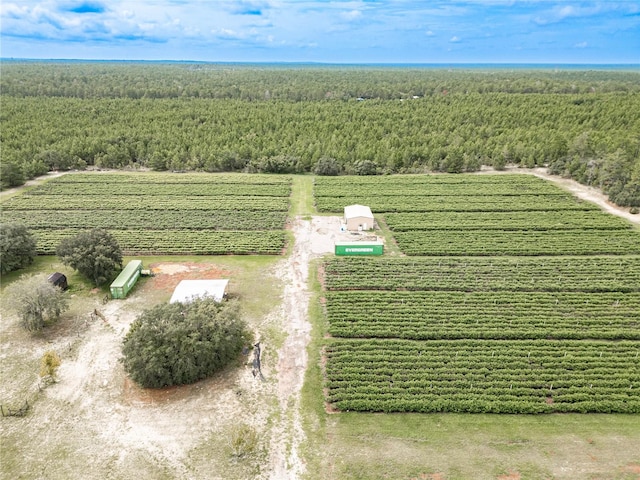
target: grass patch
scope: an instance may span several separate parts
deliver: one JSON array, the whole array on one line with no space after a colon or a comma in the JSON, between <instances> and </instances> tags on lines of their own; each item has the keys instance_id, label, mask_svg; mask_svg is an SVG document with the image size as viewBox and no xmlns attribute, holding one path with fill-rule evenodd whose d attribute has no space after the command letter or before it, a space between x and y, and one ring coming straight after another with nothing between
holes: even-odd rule
<instances>
[{"instance_id":1,"label":"grass patch","mask_svg":"<svg viewBox=\"0 0 640 480\"><path fill-rule=\"evenodd\" d=\"M291 205L291 216L309 216L314 214L315 210L313 202L313 176L305 175L294 175L292 184Z\"/></svg>"},{"instance_id":2,"label":"grass patch","mask_svg":"<svg viewBox=\"0 0 640 480\"><path fill-rule=\"evenodd\" d=\"M253 455L257 452L259 444L259 438L258 433L254 427L246 424L240 424L231 431L229 441L229 455L235 459L239 459L249 457Z\"/></svg>"},{"instance_id":3,"label":"grass patch","mask_svg":"<svg viewBox=\"0 0 640 480\"><path fill-rule=\"evenodd\" d=\"M384 216L378 215L376 219L379 230L377 233L380 236L384 238L385 246L385 255L397 256L402 255L402 252L395 240L393 233L389 228L386 223Z\"/></svg>"},{"instance_id":4,"label":"grass patch","mask_svg":"<svg viewBox=\"0 0 640 480\"><path fill-rule=\"evenodd\" d=\"M318 259L311 262L309 266L309 285L310 297L308 315L308 319L312 326L311 339L307 348L308 362L304 383L301 392L301 407L303 427L306 434L306 440L301 447L306 462L309 479L322 478L325 471L327 433L326 429L327 415L324 408L323 382L323 374L321 364L321 353L324 342L324 334L328 329L327 320L321 302L322 291L318 276L318 266L322 260Z\"/></svg>"},{"instance_id":5,"label":"grass patch","mask_svg":"<svg viewBox=\"0 0 640 480\"><path fill-rule=\"evenodd\" d=\"M23 275L30 275L43 273L48 274L58 272L62 273L66 276L68 281L70 294L87 294L95 287L90 281L73 269L61 263L57 256L37 256L32 264L24 268L2 275L0 283L0 287L2 291L8 285L19 279ZM108 284L100 289L106 293L108 291Z\"/></svg>"},{"instance_id":6,"label":"grass patch","mask_svg":"<svg viewBox=\"0 0 640 480\"><path fill-rule=\"evenodd\" d=\"M492 479L516 471L524 478L577 478L584 474L583 478L624 478L624 466L638 464L637 445L640 441L640 417L629 415L550 415L528 416L436 414L431 415L411 414L375 414L341 413L327 417L323 457L321 462L311 462L315 469L312 478L358 479L402 478L406 479L438 474L447 479Z\"/></svg>"},{"instance_id":7,"label":"grass patch","mask_svg":"<svg viewBox=\"0 0 640 480\"><path fill-rule=\"evenodd\" d=\"M265 447L265 434L256 427L243 423L231 423L221 430L211 434L189 452L187 464L194 478L209 478L212 472L215 472L215 478L227 478L231 479L258 478L267 460L267 451Z\"/></svg>"}]
</instances>

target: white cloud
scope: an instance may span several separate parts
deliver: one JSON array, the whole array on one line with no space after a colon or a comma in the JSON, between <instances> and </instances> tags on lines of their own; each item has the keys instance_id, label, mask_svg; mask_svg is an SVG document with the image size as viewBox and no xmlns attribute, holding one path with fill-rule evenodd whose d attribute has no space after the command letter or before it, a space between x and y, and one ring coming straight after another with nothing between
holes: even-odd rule
<instances>
[{"instance_id":1,"label":"white cloud","mask_svg":"<svg viewBox=\"0 0 640 480\"><path fill-rule=\"evenodd\" d=\"M19 6L14 3L4 3L0 5L0 13L3 17L20 18L28 14L29 10L28 6Z\"/></svg>"},{"instance_id":2,"label":"white cloud","mask_svg":"<svg viewBox=\"0 0 640 480\"><path fill-rule=\"evenodd\" d=\"M352 10L344 12L341 13L341 17L346 20L351 21L356 20L362 17L362 12L359 10Z\"/></svg>"},{"instance_id":3,"label":"white cloud","mask_svg":"<svg viewBox=\"0 0 640 480\"><path fill-rule=\"evenodd\" d=\"M234 30L225 28L219 29L212 29L210 32L219 38L226 39L240 39L244 38L244 35Z\"/></svg>"},{"instance_id":4,"label":"white cloud","mask_svg":"<svg viewBox=\"0 0 640 480\"><path fill-rule=\"evenodd\" d=\"M539 25L545 25L557 23L572 19L589 18L609 13L629 14L633 15L638 13L640 6L638 3L629 1L624 2L616 1L609 1L605 2L596 2L580 3L577 5L566 5L561 4L540 12L541 13L533 18L533 21Z\"/></svg>"},{"instance_id":5,"label":"white cloud","mask_svg":"<svg viewBox=\"0 0 640 480\"><path fill-rule=\"evenodd\" d=\"M461 39L457 36L452 36L454 37L451 37L450 41L451 43L455 43L460 42Z\"/></svg>"},{"instance_id":6,"label":"white cloud","mask_svg":"<svg viewBox=\"0 0 640 480\"><path fill-rule=\"evenodd\" d=\"M574 44L574 47L579 48L586 48L588 45L589 44L585 41Z\"/></svg>"}]
</instances>

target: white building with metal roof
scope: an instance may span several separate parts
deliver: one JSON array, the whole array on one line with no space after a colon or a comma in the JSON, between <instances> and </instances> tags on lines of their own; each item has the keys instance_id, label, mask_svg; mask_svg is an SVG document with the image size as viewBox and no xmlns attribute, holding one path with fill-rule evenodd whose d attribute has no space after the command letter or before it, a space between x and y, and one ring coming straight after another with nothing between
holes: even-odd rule
<instances>
[{"instance_id":1,"label":"white building with metal roof","mask_svg":"<svg viewBox=\"0 0 640 480\"><path fill-rule=\"evenodd\" d=\"M212 298L217 301L222 301L225 296L229 279L219 279L217 280L182 280L175 289L170 300L170 303L180 302L187 303L198 297L207 297Z\"/></svg>"},{"instance_id":2,"label":"white building with metal roof","mask_svg":"<svg viewBox=\"0 0 640 480\"><path fill-rule=\"evenodd\" d=\"M348 231L370 230L374 228L374 218L371 209L367 206L357 204L344 207L344 222Z\"/></svg>"}]
</instances>

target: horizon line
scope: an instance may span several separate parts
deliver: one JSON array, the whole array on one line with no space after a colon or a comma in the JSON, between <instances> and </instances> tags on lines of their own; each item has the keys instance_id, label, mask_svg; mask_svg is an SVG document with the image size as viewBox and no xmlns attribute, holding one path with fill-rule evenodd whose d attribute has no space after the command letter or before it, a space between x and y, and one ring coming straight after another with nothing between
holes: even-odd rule
<instances>
[{"instance_id":1,"label":"horizon line","mask_svg":"<svg viewBox=\"0 0 640 480\"><path fill-rule=\"evenodd\" d=\"M422 65L426 66L433 65L519 65L539 65L550 66L554 65L587 66L631 66L640 67L640 62L578 62L556 61L533 61L529 62L517 61L466 61L436 62L402 62L380 61L375 62L325 61L302 61L274 60L270 61L234 60L215 60L163 59L125 59L111 58L107 59L89 58L44 58L22 57L7 57L1 56L0 61L55 62L101 62L124 63L191 63L214 64L262 64L321 65L360 65L364 66L381 65Z\"/></svg>"}]
</instances>

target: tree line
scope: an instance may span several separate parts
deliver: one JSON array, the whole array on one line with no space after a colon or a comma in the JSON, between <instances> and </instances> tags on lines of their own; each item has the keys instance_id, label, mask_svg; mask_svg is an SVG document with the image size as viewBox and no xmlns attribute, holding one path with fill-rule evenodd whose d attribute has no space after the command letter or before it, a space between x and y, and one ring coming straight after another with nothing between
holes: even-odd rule
<instances>
[{"instance_id":1,"label":"tree line","mask_svg":"<svg viewBox=\"0 0 640 480\"><path fill-rule=\"evenodd\" d=\"M110 168L150 168L156 170L235 171L274 173L369 174L476 171L484 164L500 169L509 164L528 167L549 166L551 171L603 189L619 205L640 206L640 75L637 71L459 70L401 68L257 66L251 65L7 62L2 72L2 185L3 189L50 170L95 167Z\"/></svg>"}]
</instances>

